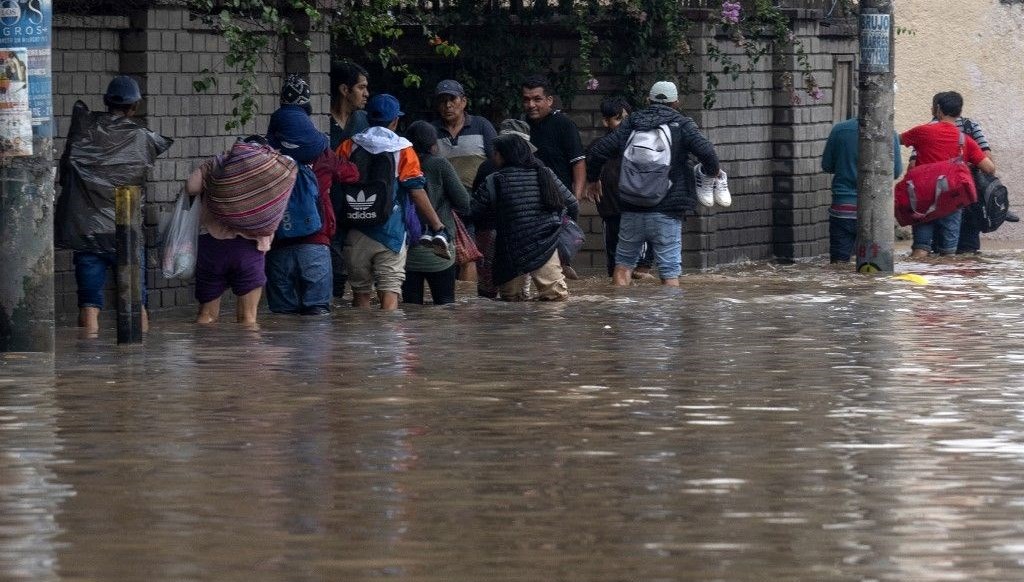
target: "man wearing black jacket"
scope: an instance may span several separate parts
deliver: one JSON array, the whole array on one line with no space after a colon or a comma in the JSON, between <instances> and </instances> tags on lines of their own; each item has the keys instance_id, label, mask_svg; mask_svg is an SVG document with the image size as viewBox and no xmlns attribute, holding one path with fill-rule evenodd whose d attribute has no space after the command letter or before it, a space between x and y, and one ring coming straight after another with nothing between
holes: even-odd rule
<instances>
[{"instance_id":1,"label":"man wearing black jacket","mask_svg":"<svg viewBox=\"0 0 1024 582\"><path fill-rule=\"evenodd\" d=\"M644 241L653 247L659 275L664 285L678 286L681 270L682 220L684 213L695 208L695 200L689 193L693 183L693 175L687 171L686 160L691 153L700 161L704 179L711 184L719 174L719 162L713 146L700 132L693 120L680 114L675 108L678 102L678 93L674 83L659 80L651 89L648 107L629 116L616 130L593 144L586 160L588 199L600 199L600 179L602 168L608 160L622 156L634 131L643 132L667 126L671 139L671 156L668 192L653 206L638 206L620 199L621 221L613 275L614 285L627 286L641 256Z\"/></svg>"}]
</instances>

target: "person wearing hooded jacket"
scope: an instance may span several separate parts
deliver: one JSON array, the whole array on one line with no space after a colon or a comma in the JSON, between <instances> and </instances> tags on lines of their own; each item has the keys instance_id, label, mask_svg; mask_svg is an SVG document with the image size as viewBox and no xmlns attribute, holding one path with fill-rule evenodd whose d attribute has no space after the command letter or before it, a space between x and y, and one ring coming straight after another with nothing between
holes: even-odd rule
<instances>
[{"instance_id":1,"label":"person wearing hooded jacket","mask_svg":"<svg viewBox=\"0 0 1024 582\"><path fill-rule=\"evenodd\" d=\"M272 114L268 127L267 138L269 145L303 165L316 176L315 185L319 212L322 224L320 230L306 236L293 238L275 238L270 251L266 255L266 296L271 312L307 315L322 315L330 313L333 293L333 273L330 250L330 243L336 232L336 218L329 191L332 180L354 182L359 176L353 164L337 157L331 152L328 136L316 128L311 119L310 88L307 82L297 75L290 75L282 88L279 109ZM324 180L324 166L329 166ZM314 182L302 182L310 186ZM325 165L325 160L333 162Z\"/></svg>"},{"instance_id":2,"label":"person wearing hooded jacket","mask_svg":"<svg viewBox=\"0 0 1024 582\"><path fill-rule=\"evenodd\" d=\"M601 196L600 178L603 166L610 160L622 156L633 131L648 131L667 124L671 135L671 166L669 177L671 184L664 198L652 207L640 207L620 199L621 218L613 281L616 286L629 286L633 271L641 258L644 242L648 242L653 248L659 275L664 285L678 286L681 270L682 220L684 213L694 209L696 201L690 192L694 187L694 174L687 170L686 159L691 153L700 161L703 177L710 185L719 175L719 160L712 144L701 134L694 121L677 111L678 93L674 84L667 81L659 81L653 85L649 97L649 106L631 115L613 132L601 138L592 145L587 157L587 199L598 200Z\"/></svg>"}]
</instances>

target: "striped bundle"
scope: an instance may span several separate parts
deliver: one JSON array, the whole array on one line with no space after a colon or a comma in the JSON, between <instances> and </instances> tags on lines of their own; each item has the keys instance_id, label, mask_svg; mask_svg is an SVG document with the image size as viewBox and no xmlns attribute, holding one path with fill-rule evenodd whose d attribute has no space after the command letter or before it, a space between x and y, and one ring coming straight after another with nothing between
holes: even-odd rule
<instances>
[{"instance_id":1,"label":"striped bundle","mask_svg":"<svg viewBox=\"0 0 1024 582\"><path fill-rule=\"evenodd\" d=\"M206 201L209 211L224 225L248 236L270 236L276 231L286 209L289 196L297 176L297 166L295 161L267 146L239 141L219 162L207 176L205 185Z\"/></svg>"}]
</instances>

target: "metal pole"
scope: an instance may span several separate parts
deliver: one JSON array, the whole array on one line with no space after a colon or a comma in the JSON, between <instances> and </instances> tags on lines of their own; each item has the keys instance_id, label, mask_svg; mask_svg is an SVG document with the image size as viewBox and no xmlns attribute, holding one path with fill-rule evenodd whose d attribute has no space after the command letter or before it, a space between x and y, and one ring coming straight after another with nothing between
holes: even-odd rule
<instances>
[{"instance_id":1,"label":"metal pole","mask_svg":"<svg viewBox=\"0 0 1024 582\"><path fill-rule=\"evenodd\" d=\"M51 73L51 0L33 0L27 3L10 3L15 8L8 11L6 5L0 21L0 59L2 63L0 85L0 352L54 352L54 275L53 230L54 186Z\"/></svg>"},{"instance_id":2,"label":"metal pole","mask_svg":"<svg viewBox=\"0 0 1024 582\"><path fill-rule=\"evenodd\" d=\"M117 344L133 344L142 342L141 312L142 308L141 291L141 258L142 248L141 225L141 188L137 186L124 186L115 188L115 241L117 256Z\"/></svg>"},{"instance_id":3,"label":"metal pole","mask_svg":"<svg viewBox=\"0 0 1024 582\"><path fill-rule=\"evenodd\" d=\"M856 267L860 273L894 272L894 243L893 154L894 99L893 0L860 0L860 47L861 51L859 91L858 228L857 258Z\"/></svg>"}]
</instances>

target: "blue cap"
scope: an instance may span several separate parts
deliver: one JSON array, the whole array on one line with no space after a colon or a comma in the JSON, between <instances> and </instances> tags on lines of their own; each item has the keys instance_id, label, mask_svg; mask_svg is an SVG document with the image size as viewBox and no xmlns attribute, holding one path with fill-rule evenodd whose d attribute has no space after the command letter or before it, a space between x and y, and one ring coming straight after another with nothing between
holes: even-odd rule
<instances>
[{"instance_id":1,"label":"blue cap","mask_svg":"<svg viewBox=\"0 0 1024 582\"><path fill-rule=\"evenodd\" d=\"M121 75L112 79L107 88L104 98L104 103L109 106L112 105L130 105L139 102L142 98L140 89L138 84L131 76Z\"/></svg>"},{"instance_id":2,"label":"blue cap","mask_svg":"<svg viewBox=\"0 0 1024 582\"><path fill-rule=\"evenodd\" d=\"M405 114L400 110L400 104L397 98L389 94L379 94L370 98L365 108L368 118L371 123L389 123Z\"/></svg>"},{"instance_id":3,"label":"blue cap","mask_svg":"<svg viewBox=\"0 0 1024 582\"><path fill-rule=\"evenodd\" d=\"M463 86L455 80L447 79L448 80L443 80L437 84L435 91L435 95L450 95L456 97L460 97L465 96L465 92Z\"/></svg>"}]
</instances>

